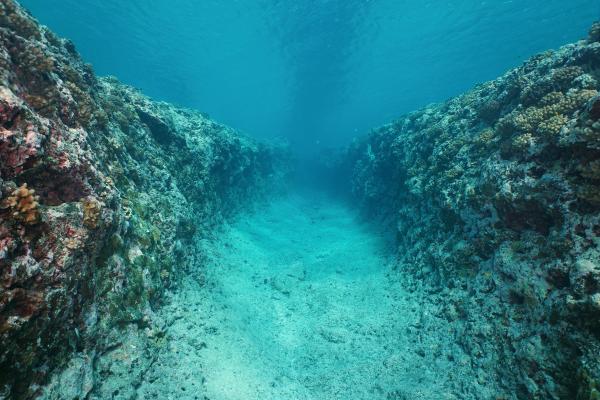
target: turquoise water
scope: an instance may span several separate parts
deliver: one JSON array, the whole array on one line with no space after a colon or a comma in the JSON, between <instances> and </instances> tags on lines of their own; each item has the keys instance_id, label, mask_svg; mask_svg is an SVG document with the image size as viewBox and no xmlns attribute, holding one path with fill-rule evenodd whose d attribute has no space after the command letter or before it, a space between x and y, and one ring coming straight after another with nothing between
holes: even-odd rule
<instances>
[{"instance_id":1,"label":"turquoise water","mask_svg":"<svg viewBox=\"0 0 600 400\"><path fill-rule=\"evenodd\" d=\"M148 95L207 112L212 117L256 137L283 136L292 141L297 149L309 153L323 146L345 144L352 138L416 108L459 94L473 85L493 78L538 52L580 39L600 13L600 3L596 0L516 0L512 1L366 0L331 1L323 0L282 1L278 0L204 1L160 0L146 1L22 0L37 18L60 34L73 40L86 60L92 63L100 75L115 75L124 82L140 88Z\"/></svg>"},{"instance_id":2,"label":"turquoise water","mask_svg":"<svg viewBox=\"0 0 600 400\"><path fill-rule=\"evenodd\" d=\"M600 0L492 1L426 1L420 0L307 1L248 0L228 1L74 1L22 0L34 15L61 35L73 40L85 59L91 61L99 75L112 75L154 97L203 111L257 139L285 138L296 156L309 158L329 146L345 146L355 137L402 114L432 102L441 101L516 66L535 53L583 38L592 22L600 16ZM230 219L223 227L196 235L190 248L199 261L172 293L156 319L164 322L164 343L138 383L123 377L104 376L96 398L240 400L368 399L493 399L505 389L495 381L489 359L475 360L467 352L471 321L459 321L461 310L444 303L443 294L431 297L417 277L405 276L394 270L398 238L379 220L367 218L345 200L322 192L292 187L291 192ZM139 350L125 338L113 356L130 361ZM492 327L480 326L483 337ZM462 242L451 250L459 254Z\"/></svg>"}]
</instances>

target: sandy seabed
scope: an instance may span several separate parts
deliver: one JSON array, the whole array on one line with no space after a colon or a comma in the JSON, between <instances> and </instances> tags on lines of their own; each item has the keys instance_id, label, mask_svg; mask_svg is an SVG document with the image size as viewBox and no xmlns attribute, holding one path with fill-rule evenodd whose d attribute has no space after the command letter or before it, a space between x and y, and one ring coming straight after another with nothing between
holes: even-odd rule
<instances>
[{"instance_id":1,"label":"sandy seabed","mask_svg":"<svg viewBox=\"0 0 600 400\"><path fill-rule=\"evenodd\" d=\"M213 400L282 399L455 399L460 386L477 382L476 373L459 347L448 342L450 322L433 316L438 313L434 305L422 301L423 293L407 293L393 268L392 251L383 233L374 230L340 201L314 194L285 196L255 213L243 215L217 235L218 239L202 241L198 244L208 259L207 266L191 274L181 289L163 311L173 321L167 331L168 343L137 392L144 398L209 399Z\"/></svg>"}]
</instances>

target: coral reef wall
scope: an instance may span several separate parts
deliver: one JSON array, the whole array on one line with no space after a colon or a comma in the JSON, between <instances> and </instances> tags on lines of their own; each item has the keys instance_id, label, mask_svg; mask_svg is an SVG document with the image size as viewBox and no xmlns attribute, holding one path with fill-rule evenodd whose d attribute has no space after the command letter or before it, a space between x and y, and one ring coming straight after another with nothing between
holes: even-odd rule
<instances>
[{"instance_id":1,"label":"coral reef wall","mask_svg":"<svg viewBox=\"0 0 600 400\"><path fill-rule=\"evenodd\" d=\"M160 305L166 291L199 256L186 244L196 235L207 235L221 217L249 204L279 178L285 162L285 149L267 147L244 137L201 114L152 101L112 78L97 78L90 67L80 59L71 42L60 39L40 25L12 0L0 0L0 398L29 398L39 394L39 389L57 367L64 366L75 352L83 352L92 359L80 364L77 392L85 395L93 384L91 366L98 367L96 358L119 345L133 331L154 341L153 311ZM131 374L141 373L133 365Z\"/></svg>"},{"instance_id":2,"label":"coral reef wall","mask_svg":"<svg viewBox=\"0 0 600 400\"><path fill-rule=\"evenodd\" d=\"M600 399L600 96L600 25L595 25L586 40L535 56L522 66L455 99L411 113L353 143L342 156L337 166L348 173L354 195L368 211L383 213L397 225L398 267L410 290L426 290L429 300L439 304L439 318L456 319L456 330L451 333L485 375L500 382L508 398L537 399Z\"/></svg>"}]
</instances>

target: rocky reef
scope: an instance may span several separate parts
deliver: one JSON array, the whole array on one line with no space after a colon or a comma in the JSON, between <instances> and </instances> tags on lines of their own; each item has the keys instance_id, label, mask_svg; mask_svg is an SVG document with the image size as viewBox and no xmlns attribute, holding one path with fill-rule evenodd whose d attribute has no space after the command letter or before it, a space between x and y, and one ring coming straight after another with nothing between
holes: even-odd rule
<instances>
[{"instance_id":1,"label":"rocky reef","mask_svg":"<svg viewBox=\"0 0 600 400\"><path fill-rule=\"evenodd\" d=\"M166 291L174 286L192 263L202 262L191 246L185 246L196 236L207 236L223 216L250 205L284 175L286 150L259 144L197 112L153 101L112 78L97 78L91 67L82 61L71 42L59 38L40 25L12 0L0 0L0 398L32 398L43 393L52 398L52 385L61 389L60 398L86 397L107 374L128 373L134 380L143 374L143 366L125 357L105 357L133 337L149 346L161 344L160 321L154 320L154 311L161 305ZM41 390L52 375L57 375L49 389Z\"/></svg>"},{"instance_id":2,"label":"rocky reef","mask_svg":"<svg viewBox=\"0 0 600 400\"><path fill-rule=\"evenodd\" d=\"M13 0L0 1L0 399L131 398L166 344L164 315L158 313L185 274L196 274L205 261L198 245L228 216L250 206L284 182L290 163L286 147L261 144L199 113L154 101L113 78L100 78L80 58L71 42L59 38L35 21ZM471 363L479 386L497 389L496 399L600 399L600 26L593 26L587 39L536 56L518 68L459 97L410 113L356 141L343 151L327 153L326 173L354 197L368 215L393 223L396 240L395 277L435 315L414 329L433 330L436 319L448 322L448 343L456 343L469 358L452 359L452 354L418 349L429 362Z\"/></svg>"},{"instance_id":3,"label":"rocky reef","mask_svg":"<svg viewBox=\"0 0 600 400\"><path fill-rule=\"evenodd\" d=\"M345 173L354 196L365 209L396 224L398 256L397 268L409 289L428 293L424 300L438 305L438 318L457 321L450 333L471 358L481 380L496 380L504 392L496 398L543 399L600 399L600 96L600 25L593 26L588 39L540 54L498 79L479 86L457 98L409 114L355 142L337 160L335 173Z\"/></svg>"}]
</instances>

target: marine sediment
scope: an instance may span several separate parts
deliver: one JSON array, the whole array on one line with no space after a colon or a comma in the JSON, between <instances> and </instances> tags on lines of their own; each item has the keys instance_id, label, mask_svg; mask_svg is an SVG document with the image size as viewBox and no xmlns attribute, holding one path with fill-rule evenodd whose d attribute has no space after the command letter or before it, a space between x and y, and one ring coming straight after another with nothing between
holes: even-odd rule
<instances>
[{"instance_id":1,"label":"marine sediment","mask_svg":"<svg viewBox=\"0 0 600 400\"><path fill-rule=\"evenodd\" d=\"M71 376L58 381L64 396L71 390L74 396L85 396L103 374L130 374L133 381L143 375L143 365L131 365L130 359L103 361L103 355L133 338L151 348L160 342L160 322L153 319L167 289L174 287L191 264L201 262L189 244L195 236L206 236L224 217L249 206L283 175L286 150L258 143L196 112L153 101L113 78L97 78L90 65L83 62L70 41L59 38L39 24L12 0L1 0L0 9L0 398L31 398L40 394L49 377L68 366Z\"/></svg>"},{"instance_id":2,"label":"marine sediment","mask_svg":"<svg viewBox=\"0 0 600 400\"><path fill-rule=\"evenodd\" d=\"M410 290L429 293L425 300L440 305L438 317L455 321L451 334L484 379L496 380L503 389L498 398L541 399L596 399L600 394L600 99L598 95L600 74L600 25L594 25L588 39L534 56L523 65L456 98L410 113L354 142L339 157L333 172L346 175L347 188L364 209L396 225L398 259L396 268Z\"/></svg>"},{"instance_id":3,"label":"marine sediment","mask_svg":"<svg viewBox=\"0 0 600 400\"><path fill-rule=\"evenodd\" d=\"M0 0L0 398L130 398L142 383L157 357L166 357L166 323L160 311L169 292L206 262L197 245L227 217L252 204L285 181L290 165L287 149L254 141L196 111L154 101L112 77L100 78L78 55L73 44L40 25L13 0ZM476 399L478 387L496 391L495 399L600 399L600 25L594 25L587 39L534 57L521 66L456 98L409 114L352 143L327 167L367 213L395 226L395 277L428 314L426 320L410 326L411 334L447 329L443 350L415 347L424 364L455 363L473 372L475 381L461 389L462 381L446 377L455 399L465 393ZM283 272L280 279L262 281L287 297L294 278ZM321 334L326 343L341 343L336 333ZM407 398L409 392L399 388L386 398ZM450 342L461 349L457 358ZM390 369L399 365L388 359Z\"/></svg>"}]
</instances>

